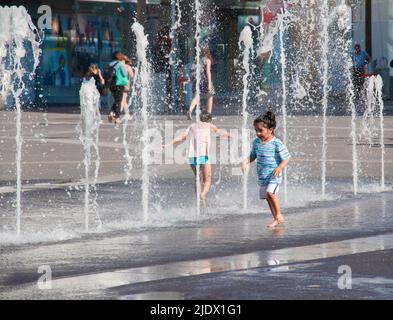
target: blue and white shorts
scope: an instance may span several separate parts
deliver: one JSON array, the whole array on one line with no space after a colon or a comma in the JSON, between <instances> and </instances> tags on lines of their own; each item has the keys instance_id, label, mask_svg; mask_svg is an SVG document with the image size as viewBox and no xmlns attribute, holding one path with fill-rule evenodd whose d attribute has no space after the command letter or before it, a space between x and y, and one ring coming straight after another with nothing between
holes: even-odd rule
<instances>
[{"instance_id":1,"label":"blue and white shorts","mask_svg":"<svg viewBox=\"0 0 393 320\"><path fill-rule=\"evenodd\" d=\"M196 167L198 165L204 165L208 163L209 159L209 157L207 156L201 156L199 157L192 157L188 158L188 164L192 166L192 167Z\"/></svg>"},{"instance_id":2,"label":"blue and white shorts","mask_svg":"<svg viewBox=\"0 0 393 320\"><path fill-rule=\"evenodd\" d=\"M267 184L269 185L260 186L260 192L259 190L260 198L261 199L267 199L267 193L271 193L275 195L278 193L279 189L279 185L277 184Z\"/></svg>"}]
</instances>

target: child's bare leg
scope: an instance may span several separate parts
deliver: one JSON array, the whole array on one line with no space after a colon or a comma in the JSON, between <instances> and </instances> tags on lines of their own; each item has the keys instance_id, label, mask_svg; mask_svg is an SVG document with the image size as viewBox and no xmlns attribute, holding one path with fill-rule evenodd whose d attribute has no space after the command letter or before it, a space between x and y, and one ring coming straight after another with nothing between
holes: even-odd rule
<instances>
[{"instance_id":1,"label":"child's bare leg","mask_svg":"<svg viewBox=\"0 0 393 320\"><path fill-rule=\"evenodd\" d=\"M266 199L270 209L273 217L274 219L275 221L276 219L276 214L274 206L272 204L270 199L268 198Z\"/></svg>"},{"instance_id":2,"label":"child's bare leg","mask_svg":"<svg viewBox=\"0 0 393 320\"><path fill-rule=\"evenodd\" d=\"M209 192L211 185L211 179L212 175L211 171L211 167L210 163L206 163L208 164L203 165L201 169L203 181L203 191L202 191L200 196L202 200L205 200L206 197L208 192Z\"/></svg>"},{"instance_id":3,"label":"child's bare leg","mask_svg":"<svg viewBox=\"0 0 393 320\"><path fill-rule=\"evenodd\" d=\"M197 170L196 166L191 166L192 170L194 174L195 179L194 182L194 187L196 194L197 192L197 180L198 182L197 178L198 180L197 175ZM201 177L199 177L200 184L200 188L202 188L202 184Z\"/></svg>"},{"instance_id":4,"label":"child's bare leg","mask_svg":"<svg viewBox=\"0 0 393 320\"><path fill-rule=\"evenodd\" d=\"M213 95L209 93L207 97L207 109L208 113L212 114L210 113L212 113L213 105Z\"/></svg>"},{"instance_id":5,"label":"child's bare leg","mask_svg":"<svg viewBox=\"0 0 393 320\"><path fill-rule=\"evenodd\" d=\"M190 105L189 110L188 112L192 114L192 113L194 110L197 104L197 97L194 97L192 100L191 104Z\"/></svg>"},{"instance_id":6,"label":"child's bare leg","mask_svg":"<svg viewBox=\"0 0 393 320\"><path fill-rule=\"evenodd\" d=\"M268 192L267 194L267 198L269 203L269 206L271 206L272 213L274 217L275 221L267 227L274 227L280 224L284 223L284 219L282 215L278 198L272 193Z\"/></svg>"},{"instance_id":7,"label":"child's bare leg","mask_svg":"<svg viewBox=\"0 0 393 320\"><path fill-rule=\"evenodd\" d=\"M270 209L273 217L273 222L267 225L268 228L273 228L278 225L277 222L276 218L276 214L275 209L272 203L270 198L268 196L266 199L268 203Z\"/></svg>"},{"instance_id":8,"label":"child's bare leg","mask_svg":"<svg viewBox=\"0 0 393 320\"><path fill-rule=\"evenodd\" d=\"M276 217L275 217L278 223L280 224L284 223L284 219L282 215L279 201L277 196L272 193L268 193L268 197L272 198L271 199L272 207L273 205L276 215Z\"/></svg>"},{"instance_id":9,"label":"child's bare leg","mask_svg":"<svg viewBox=\"0 0 393 320\"><path fill-rule=\"evenodd\" d=\"M195 192L197 192L197 179L196 177L197 171L195 166L191 166L191 168L194 174L195 179L194 180L194 184Z\"/></svg>"},{"instance_id":10,"label":"child's bare leg","mask_svg":"<svg viewBox=\"0 0 393 320\"><path fill-rule=\"evenodd\" d=\"M121 105L121 112L125 113L126 112L127 104L127 93L125 92L124 91Z\"/></svg>"}]
</instances>

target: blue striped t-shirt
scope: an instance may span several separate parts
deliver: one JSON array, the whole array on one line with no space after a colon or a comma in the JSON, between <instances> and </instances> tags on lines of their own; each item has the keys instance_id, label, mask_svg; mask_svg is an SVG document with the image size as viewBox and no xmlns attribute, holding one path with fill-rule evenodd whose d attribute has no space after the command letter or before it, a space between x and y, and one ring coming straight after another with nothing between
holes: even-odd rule
<instances>
[{"instance_id":1,"label":"blue striped t-shirt","mask_svg":"<svg viewBox=\"0 0 393 320\"><path fill-rule=\"evenodd\" d=\"M252 150L250 154L250 159L256 159L257 165L258 185L263 186L270 184L281 184L282 180L282 176L275 177L273 174L274 169L278 167L281 162L285 160L288 160L291 156L288 150L281 140L280 140L273 136L273 139L263 145L262 141L258 138L254 139Z\"/></svg>"}]
</instances>

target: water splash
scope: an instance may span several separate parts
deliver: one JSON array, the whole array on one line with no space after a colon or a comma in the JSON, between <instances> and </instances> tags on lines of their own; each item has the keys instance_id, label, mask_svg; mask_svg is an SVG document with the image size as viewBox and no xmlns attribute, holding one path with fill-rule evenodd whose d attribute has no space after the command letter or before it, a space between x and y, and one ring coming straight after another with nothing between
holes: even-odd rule
<instances>
[{"instance_id":1,"label":"water splash","mask_svg":"<svg viewBox=\"0 0 393 320\"><path fill-rule=\"evenodd\" d=\"M253 44L252 31L250 26L245 26L243 30L241 31L238 44L240 49L242 52L242 64L245 72L243 76L243 85L242 108L242 115L243 119L242 126L242 147L243 159L247 158L247 153L250 149L250 144L248 132L248 122L249 114L247 108L247 102L250 90L249 86L251 74L250 64L253 54ZM246 173L243 177L243 208L246 209L247 207L248 191L248 176Z\"/></svg>"},{"instance_id":2,"label":"water splash","mask_svg":"<svg viewBox=\"0 0 393 320\"><path fill-rule=\"evenodd\" d=\"M124 156L126 163L124 169L126 176L125 184L128 184L131 178L133 166L132 162L133 158L130 153L131 145L130 147L131 141L131 135L128 140L127 136L128 132L127 130L129 125L129 123L132 119L131 109L135 101L137 96L136 86L139 76L140 62L134 72L134 79L132 85L131 92L131 96L127 102L127 106L124 118L123 119L123 136Z\"/></svg>"},{"instance_id":3,"label":"water splash","mask_svg":"<svg viewBox=\"0 0 393 320\"><path fill-rule=\"evenodd\" d=\"M359 139L365 139L368 143L370 148L375 146L375 140L379 138L379 144L381 152L381 173L380 182L381 190L384 190L385 186L385 154L384 131L384 103L382 97L382 93L383 81L380 75L368 77L365 82L364 87L366 92L365 95L365 103L366 107L362 119L360 136L359 134ZM377 124L377 118L379 118L379 124Z\"/></svg>"},{"instance_id":4,"label":"water splash","mask_svg":"<svg viewBox=\"0 0 393 320\"><path fill-rule=\"evenodd\" d=\"M344 54L343 56L346 63L345 73L347 85L347 94L349 107L351 114L351 127L352 149L353 192L356 196L358 192L358 172L359 168L358 164L357 143L357 127L356 123L357 117L355 102L354 84L353 83L351 73L347 70L351 70L353 66L352 59L349 53L352 46L352 42L350 39L349 35L351 31L350 8L344 4L337 7L335 12L337 16L337 25L343 36L337 40L342 46Z\"/></svg>"},{"instance_id":5,"label":"water splash","mask_svg":"<svg viewBox=\"0 0 393 320\"><path fill-rule=\"evenodd\" d=\"M383 82L382 78L379 74L375 79L375 91L376 93L377 103L379 111L380 129L380 137L381 159L381 189L384 190L385 186L385 153L384 132L384 103L382 98L382 94Z\"/></svg>"},{"instance_id":6,"label":"water splash","mask_svg":"<svg viewBox=\"0 0 393 320\"><path fill-rule=\"evenodd\" d=\"M288 99L287 90L287 83L286 60L286 56L284 38L287 26L286 20L286 16L284 14L284 10L281 10L281 14L279 27L280 49L281 76L282 92L282 99L281 108L283 120L283 142L285 146L287 143L287 97ZM287 198L288 200L287 194L288 190L287 175L287 171L285 168L283 173L284 187L284 203L287 203Z\"/></svg>"},{"instance_id":7,"label":"water splash","mask_svg":"<svg viewBox=\"0 0 393 320\"><path fill-rule=\"evenodd\" d=\"M375 122L377 114L377 107L375 81L375 76L370 76L372 77L367 78L364 84L365 94L365 111L364 111L361 123L361 131L359 135L359 139L366 139L368 142L370 148L373 144L373 139L377 137L377 127Z\"/></svg>"},{"instance_id":8,"label":"water splash","mask_svg":"<svg viewBox=\"0 0 393 320\"><path fill-rule=\"evenodd\" d=\"M196 97L197 101L196 110L196 125L199 126L201 109L200 106L200 98L201 90L200 90L202 66L201 53L201 34L202 30L201 26L202 10L202 6L200 0L195 0L195 11L196 29L195 33L196 47L196 55L195 59L196 63ZM197 215L199 218L201 209L200 202L201 185L200 178L200 166L196 165L196 198L197 206L196 204L197 211ZM197 159L199 159L199 148L197 148L196 155ZM198 134L196 136L196 144L199 145L199 141Z\"/></svg>"},{"instance_id":9,"label":"water splash","mask_svg":"<svg viewBox=\"0 0 393 320\"><path fill-rule=\"evenodd\" d=\"M38 38L38 32L27 11L23 6L19 7L14 6L10 7L0 7L0 73L8 82L1 88L5 97L10 92L14 100L16 112L16 179L16 230L18 237L21 232L21 219L22 211L21 207L22 177L22 169L21 162L22 158L23 136L21 123L22 121L22 107L21 96L25 93L26 87L24 79L27 75L32 81L36 69L39 63L40 51L40 41ZM31 51L32 59L28 58Z\"/></svg>"},{"instance_id":10,"label":"water splash","mask_svg":"<svg viewBox=\"0 0 393 320\"><path fill-rule=\"evenodd\" d=\"M98 177L100 165L99 142L99 130L101 122L100 107L100 95L96 87L94 77L90 80L83 83L79 92L80 98L80 104L81 110L80 121L76 128L80 140L83 145L84 153L85 179L84 182L85 186L85 204L84 208L85 226L85 231L89 231L90 217L91 211L97 219L97 229L100 230L102 226L101 220L99 214L99 207L97 201L98 194L96 185ZM90 178L90 173L92 169L92 163L94 159L94 172L92 180Z\"/></svg>"},{"instance_id":11,"label":"water splash","mask_svg":"<svg viewBox=\"0 0 393 320\"><path fill-rule=\"evenodd\" d=\"M149 128L149 113L150 99L151 77L151 66L147 58L147 52L149 44L147 37L144 32L143 26L140 23L136 22L132 25L132 29L136 37L138 65L138 72L141 85L141 93L142 107L141 111L143 131L141 141L143 146L142 155L142 196L143 216L145 221L148 221L149 217L149 187L150 183L149 168L149 136L148 132Z\"/></svg>"},{"instance_id":12,"label":"water splash","mask_svg":"<svg viewBox=\"0 0 393 320\"><path fill-rule=\"evenodd\" d=\"M175 84L177 80L176 77L176 72L178 65L179 61L177 55L178 57L178 46L177 48L178 43L177 36L178 30L181 26L182 14L180 4L180 0L171 0L172 22L171 20L172 25L170 34L171 44L171 51L169 54L169 65L171 78L172 88L172 100L171 98L172 106L170 106L171 111L175 110L176 104L177 90L177 86L172 84Z\"/></svg>"},{"instance_id":13,"label":"water splash","mask_svg":"<svg viewBox=\"0 0 393 320\"><path fill-rule=\"evenodd\" d=\"M329 50L329 35L328 31L329 25L329 13L328 0L323 0L321 11L321 18L322 28L320 40L320 44L322 56L322 80L323 86L322 109L322 153L321 158L322 194L322 198L325 198L326 190L326 173L327 151L327 120L328 98L329 66L328 54Z\"/></svg>"}]
</instances>

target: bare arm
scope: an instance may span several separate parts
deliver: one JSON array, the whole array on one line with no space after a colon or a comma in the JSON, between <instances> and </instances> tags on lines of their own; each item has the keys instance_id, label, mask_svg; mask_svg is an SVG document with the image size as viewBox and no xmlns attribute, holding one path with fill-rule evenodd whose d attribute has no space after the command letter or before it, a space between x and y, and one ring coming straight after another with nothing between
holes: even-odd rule
<instances>
[{"instance_id":1,"label":"bare arm","mask_svg":"<svg viewBox=\"0 0 393 320\"><path fill-rule=\"evenodd\" d=\"M289 161L289 159L287 160L283 160L277 168L273 171L273 175L275 176L279 176L284 169L287 165Z\"/></svg>"},{"instance_id":2,"label":"bare arm","mask_svg":"<svg viewBox=\"0 0 393 320\"><path fill-rule=\"evenodd\" d=\"M254 159L256 158L248 157L242 161L241 167L243 174L247 174L249 170L250 164L251 163L256 160Z\"/></svg>"},{"instance_id":3,"label":"bare arm","mask_svg":"<svg viewBox=\"0 0 393 320\"><path fill-rule=\"evenodd\" d=\"M216 125L211 124L211 129L213 132L221 137L226 138L233 138L233 136L232 136L227 132L222 130L215 126Z\"/></svg>"},{"instance_id":4,"label":"bare arm","mask_svg":"<svg viewBox=\"0 0 393 320\"><path fill-rule=\"evenodd\" d=\"M131 66L127 66L127 70L129 78L133 80L135 76L133 69Z\"/></svg>"},{"instance_id":5,"label":"bare arm","mask_svg":"<svg viewBox=\"0 0 393 320\"><path fill-rule=\"evenodd\" d=\"M164 148L180 143L187 139L188 133L186 130L185 132L184 132L180 135L167 144L164 144L163 147Z\"/></svg>"},{"instance_id":6,"label":"bare arm","mask_svg":"<svg viewBox=\"0 0 393 320\"><path fill-rule=\"evenodd\" d=\"M368 63L372 62L371 61L371 57L366 51L366 56L365 61Z\"/></svg>"},{"instance_id":7,"label":"bare arm","mask_svg":"<svg viewBox=\"0 0 393 320\"><path fill-rule=\"evenodd\" d=\"M100 69L99 68L97 74L100 80L101 85L104 85L105 83L105 81L103 77Z\"/></svg>"},{"instance_id":8,"label":"bare arm","mask_svg":"<svg viewBox=\"0 0 393 320\"><path fill-rule=\"evenodd\" d=\"M179 77L178 80L178 82L179 84L190 83L191 81L189 77L181 76L183 77Z\"/></svg>"}]
</instances>

